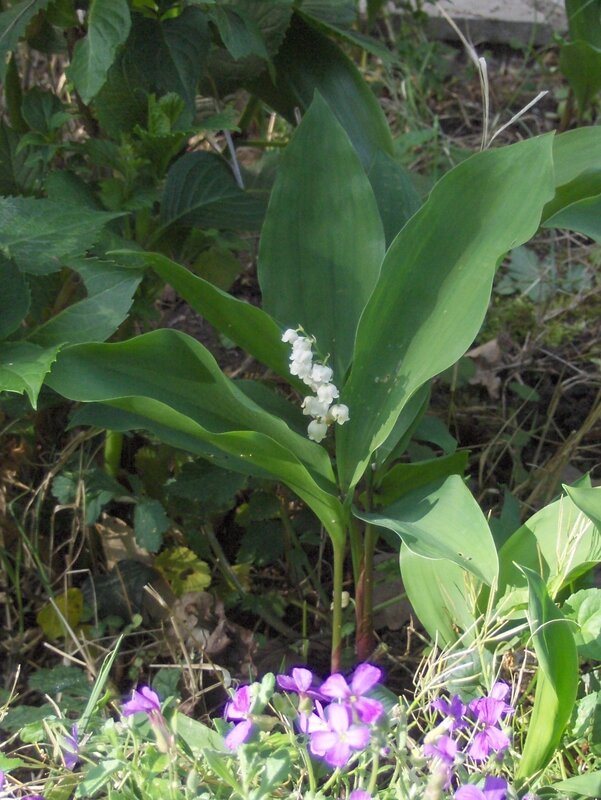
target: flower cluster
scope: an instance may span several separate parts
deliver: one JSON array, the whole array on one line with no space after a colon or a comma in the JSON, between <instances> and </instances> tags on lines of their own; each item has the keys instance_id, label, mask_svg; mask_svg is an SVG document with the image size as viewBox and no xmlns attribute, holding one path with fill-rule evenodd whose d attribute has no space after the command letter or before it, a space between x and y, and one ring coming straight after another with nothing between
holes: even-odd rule
<instances>
[{"instance_id":1,"label":"flower cluster","mask_svg":"<svg viewBox=\"0 0 601 800\"><path fill-rule=\"evenodd\" d=\"M496 682L489 695L471 701L466 706L456 694L450 701L443 698L434 701L432 707L446 718L438 730L442 729L446 732L424 743L424 755L435 758L446 789L450 785L454 767L464 748L464 754L477 763L482 763L492 755L500 755L510 746L510 739L500 725L503 719L514 712L514 708L505 701L510 689L506 683ZM454 794L455 800L505 800L508 789L507 782L501 777L487 776L482 789L472 784L462 786ZM458 732L462 739L459 741L446 734Z\"/></svg>"},{"instance_id":2,"label":"flower cluster","mask_svg":"<svg viewBox=\"0 0 601 800\"><path fill-rule=\"evenodd\" d=\"M298 726L301 732L309 736L309 751L333 767L344 767L349 761L353 753L364 750L370 743L373 725L383 716L384 710L382 703L366 695L380 681L382 673L380 669L369 664L361 664L355 670L349 682L339 673L332 674L319 686L312 671L305 668L295 668L290 675L277 675L277 683L282 690L298 694ZM236 691L224 710L224 717L236 723L226 738L226 745L231 749L235 749L252 735L255 729L252 687L242 686Z\"/></svg>"},{"instance_id":3,"label":"flower cluster","mask_svg":"<svg viewBox=\"0 0 601 800\"><path fill-rule=\"evenodd\" d=\"M282 341L292 345L292 353L290 359L290 373L300 378L316 394L305 397L302 406L304 414L313 418L308 427L308 437L314 441L319 442L326 436L329 426L333 423L343 424L349 420L349 410L346 405L334 403L335 399L339 397L339 389L332 383L333 371L330 367L314 361L313 346L315 342L314 338L301 335L296 330L288 329L283 334Z\"/></svg>"}]
</instances>

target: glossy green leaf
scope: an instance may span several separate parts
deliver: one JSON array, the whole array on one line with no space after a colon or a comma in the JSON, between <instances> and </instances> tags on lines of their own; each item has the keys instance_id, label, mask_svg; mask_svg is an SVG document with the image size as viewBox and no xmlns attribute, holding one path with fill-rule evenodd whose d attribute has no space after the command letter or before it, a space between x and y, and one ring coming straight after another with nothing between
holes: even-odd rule
<instances>
[{"instance_id":1,"label":"glossy green leaf","mask_svg":"<svg viewBox=\"0 0 601 800\"><path fill-rule=\"evenodd\" d=\"M385 117L375 96L355 65L331 39L313 26L295 15L284 42L273 61L278 78L274 83L267 72L249 88L292 122L296 119L295 109L307 110L311 104L316 91L322 96L348 135L370 179L389 242L419 205L419 199L405 170L393 160L394 151L392 137Z\"/></svg>"},{"instance_id":2,"label":"glossy green leaf","mask_svg":"<svg viewBox=\"0 0 601 800\"><path fill-rule=\"evenodd\" d=\"M499 597L525 586L526 582L519 566L526 567L540 575L545 581L552 596L568 583L586 572L601 560L601 533L589 519L568 496L555 501L537 512L509 537L499 551L499 576L498 589ZM601 489L588 490L584 489L579 491L601 493Z\"/></svg>"},{"instance_id":3,"label":"glossy green leaf","mask_svg":"<svg viewBox=\"0 0 601 800\"><path fill-rule=\"evenodd\" d=\"M83 102L87 104L95 97L105 83L108 71L114 61L118 49L128 37L131 25L131 19L127 0L91 0L87 16L87 35L76 44L70 66L67 71L67 75L74 84Z\"/></svg>"},{"instance_id":4,"label":"glossy green leaf","mask_svg":"<svg viewBox=\"0 0 601 800\"><path fill-rule=\"evenodd\" d=\"M28 342L5 342L0 345L0 391L6 391L21 394L26 393L33 407L36 407L38 395L45 378L56 358L58 347L44 348Z\"/></svg>"},{"instance_id":5,"label":"glossy green leaf","mask_svg":"<svg viewBox=\"0 0 601 800\"><path fill-rule=\"evenodd\" d=\"M374 462L378 465L378 469L386 469L386 464L390 464L404 454L411 439L423 419L430 402L430 386L428 382L416 392L404 407L399 415L391 432L383 443L374 453Z\"/></svg>"},{"instance_id":6,"label":"glossy green leaf","mask_svg":"<svg viewBox=\"0 0 601 800\"><path fill-rule=\"evenodd\" d=\"M358 321L377 281L385 247L382 225L370 184L349 139L323 99L317 93L314 101L285 151L271 197L262 233L259 255L259 278L265 310L286 328L295 328L299 325L317 340L316 347L323 358L329 353L337 385L341 384L351 359Z\"/></svg>"},{"instance_id":7,"label":"glossy green leaf","mask_svg":"<svg viewBox=\"0 0 601 800\"><path fill-rule=\"evenodd\" d=\"M376 502L380 505L389 505L402 496L414 490L432 483L453 474L462 477L467 467L468 451L462 451L450 455L421 462L395 464L376 485L374 491Z\"/></svg>"},{"instance_id":8,"label":"glossy green leaf","mask_svg":"<svg viewBox=\"0 0 601 800\"><path fill-rule=\"evenodd\" d=\"M469 642L470 636L469 631L475 626L474 601L469 599L476 594L473 587L474 581L461 567L451 561L427 559L414 553L403 543L400 553L400 566L403 585L410 603L418 618L432 639L440 644L450 644L463 635L464 641Z\"/></svg>"},{"instance_id":9,"label":"glossy green leaf","mask_svg":"<svg viewBox=\"0 0 601 800\"><path fill-rule=\"evenodd\" d=\"M214 327L250 354L285 378L289 378L289 347L281 341L282 331L268 314L252 304L239 300L214 286L177 263L158 253L144 253L143 258L162 279L173 287L178 293L183 298ZM140 257L139 252L131 250L131 256Z\"/></svg>"},{"instance_id":10,"label":"glossy green leaf","mask_svg":"<svg viewBox=\"0 0 601 800\"><path fill-rule=\"evenodd\" d=\"M365 521L394 531L412 552L426 558L451 561L474 575L489 586L497 577L498 563L493 537L480 507L462 479L456 474L417 489L381 511L370 513L354 510L355 516Z\"/></svg>"},{"instance_id":11,"label":"glossy green leaf","mask_svg":"<svg viewBox=\"0 0 601 800\"><path fill-rule=\"evenodd\" d=\"M555 171L555 186L562 187L592 170L601 170L601 126L590 126L569 131L556 136L553 145L553 156Z\"/></svg>"},{"instance_id":12,"label":"glossy green leaf","mask_svg":"<svg viewBox=\"0 0 601 800\"><path fill-rule=\"evenodd\" d=\"M69 306L33 331L28 338L31 342L47 347L56 345L80 343L105 340L114 333L126 317L132 304L135 291L142 278L142 273L138 270L122 268L112 262L108 262L97 259L82 259L75 267L82 276L88 290L88 297Z\"/></svg>"},{"instance_id":13,"label":"glossy green leaf","mask_svg":"<svg viewBox=\"0 0 601 800\"><path fill-rule=\"evenodd\" d=\"M516 777L518 782L528 779L548 764L560 742L564 730L570 719L577 694L578 680L578 658L571 626L552 601L540 576L532 570L524 568L529 590L528 621L539 666L533 711L527 729L527 734Z\"/></svg>"},{"instance_id":14,"label":"glossy green leaf","mask_svg":"<svg viewBox=\"0 0 601 800\"><path fill-rule=\"evenodd\" d=\"M213 154L205 152L187 153L175 162L168 172L161 205L161 228L155 239L167 227L174 224L190 226L195 225L242 230L256 230L261 226L265 211L266 195L261 192L245 191L239 187L230 168L224 160Z\"/></svg>"},{"instance_id":15,"label":"glossy green leaf","mask_svg":"<svg viewBox=\"0 0 601 800\"><path fill-rule=\"evenodd\" d=\"M7 63L7 54L15 49L19 40L25 33L27 26L34 16L49 5L50 0L23 0L13 3L10 8L0 13L0 81L4 80Z\"/></svg>"},{"instance_id":16,"label":"glossy green leaf","mask_svg":"<svg viewBox=\"0 0 601 800\"><path fill-rule=\"evenodd\" d=\"M337 462L343 486L352 487L360 479L374 450L386 440L405 404L425 382L455 362L471 344L486 313L496 266L504 253L530 238L537 229L543 207L553 194L552 136L545 136L472 156L444 176L434 188L425 204L400 232L386 254L378 283L360 321L350 376L342 392L342 401L349 406L351 421L337 432Z\"/></svg>"},{"instance_id":17,"label":"glossy green leaf","mask_svg":"<svg viewBox=\"0 0 601 800\"><path fill-rule=\"evenodd\" d=\"M67 258L74 255L79 256L95 243L105 225L120 215L98 211L84 207L77 207L44 199L17 197L0 197L0 249L15 261L23 272L38 275L46 274L60 270Z\"/></svg>"},{"instance_id":18,"label":"glossy green leaf","mask_svg":"<svg viewBox=\"0 0 601 800\"><path fill-rule=\"evenodd\" d=\"M3 338L17 330L27 313L30 305L30 292L26 279L13 262L0 255L0 285L3 289L0 293L0 338Z\"/></svg>"},{"instance_id":19,"label":"glossy green leaf","mask_svg":"<svg viewBox=\"0 0 601 800\"><path fill-rule=\"evenodd\" d=\"M174 443L173 433L179 446L188 446L195 453L194 441L201 442L200 454L206 455L205 444L231 454L261 471L264 476L280 480L297 492L318 515L332 536L344 537L342 507L335 494L334 478L329 457L323 448L292 431L280 420L260 408L225 377L208 351L195 339L171 330L160 330L122 343L73 346L63 350L48 383L67 398L88 402L106 402L112 407L134 415L142 422L141 426ZM168 371L169 381L164 380Z\"/></svg>"}]
</instances>

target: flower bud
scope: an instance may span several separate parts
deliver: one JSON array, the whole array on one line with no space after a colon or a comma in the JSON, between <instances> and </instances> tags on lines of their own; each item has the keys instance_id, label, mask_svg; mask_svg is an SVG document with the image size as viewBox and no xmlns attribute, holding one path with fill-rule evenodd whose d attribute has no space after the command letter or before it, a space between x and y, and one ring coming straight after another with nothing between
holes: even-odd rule
<instances>
[{"instance_id":1,"label":"flower bud","mask_svg":"<svg viewBox=\"0 0 601 800\"><path fill-rule=\"evenodd\" d=\"M309 439L310 439L316 442L321 442L325 437L327 433L328 427L325 422L321 422L317 420L312 420L309 424L307 430Z\"/></svg>"}]
</instances>

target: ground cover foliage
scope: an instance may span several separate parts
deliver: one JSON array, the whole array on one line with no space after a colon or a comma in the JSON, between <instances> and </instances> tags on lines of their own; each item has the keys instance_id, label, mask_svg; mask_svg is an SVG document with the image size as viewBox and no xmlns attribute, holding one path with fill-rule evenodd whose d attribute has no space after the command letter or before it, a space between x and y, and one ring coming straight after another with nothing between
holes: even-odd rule
<instances>
[{"instance_id":1,"label":"ground cover foliage","mask_svg":"<svg viewBox=\"0 0 601 800\"><path fill-rule=\"evenodd\" d=\"M598 186L601 152L594 82L583 86L576 63L596 64L599 4L567 3L570 38L536 51L523 46L493 52L429 41L421 9L408 3L395 15L384 3L334 0L195 2L29 0L5 5L0 15L4 112L0 128L0 412L2 416L0 591L4 603L0 653L0 792L9 797L214 798L485 798L600 797L599 716L601 497L595 482L599 459Z\"/></svg>"}]
</instances>

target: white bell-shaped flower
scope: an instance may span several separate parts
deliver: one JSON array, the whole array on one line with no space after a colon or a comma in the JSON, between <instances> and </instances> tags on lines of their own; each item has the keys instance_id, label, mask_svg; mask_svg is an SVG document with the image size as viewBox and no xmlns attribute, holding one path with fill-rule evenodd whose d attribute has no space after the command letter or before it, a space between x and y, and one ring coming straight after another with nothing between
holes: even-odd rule
<instances>
[{"instance_id":1,"label":"white bell-shaped flower","mask_svg":"<svg viewBox=\"0 0 601 800\"><path fill-rule=\"evenodd\" d=\"M328 417L339 424L343 424L350 419L348 406L344 404L336 404L331 406L328 412Z\"/></svg>"},{"instance_id":2,"label":"white bell-shaped flower","mask_svg":"<svg viewBox=\"0 0 601 800\"><path fill-rule=\"evenodd\" d=\"M328 426L325 422L321 422L317 420L312 420L309 424L307 430L309 439L310 439L316 442L321 442L325 437L327 433Z\"/></svg>"}]
</instances>

